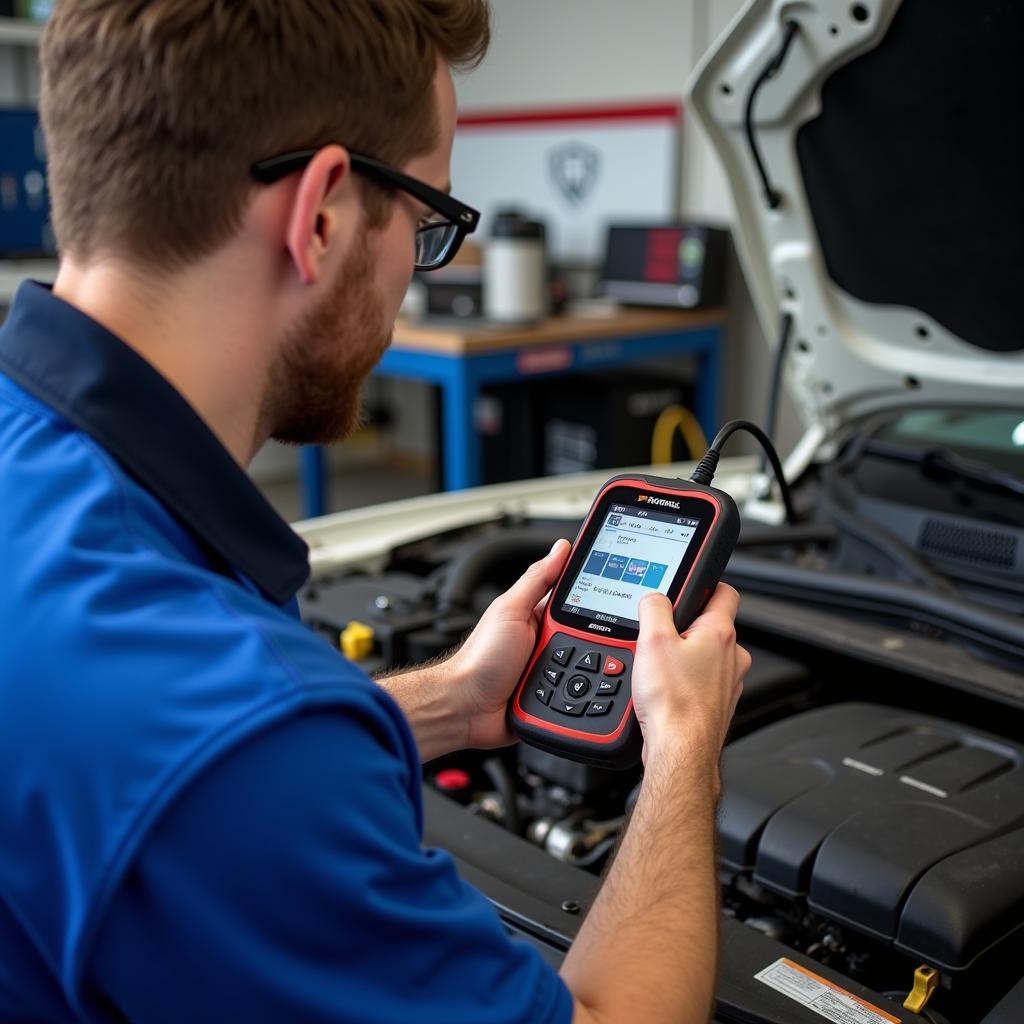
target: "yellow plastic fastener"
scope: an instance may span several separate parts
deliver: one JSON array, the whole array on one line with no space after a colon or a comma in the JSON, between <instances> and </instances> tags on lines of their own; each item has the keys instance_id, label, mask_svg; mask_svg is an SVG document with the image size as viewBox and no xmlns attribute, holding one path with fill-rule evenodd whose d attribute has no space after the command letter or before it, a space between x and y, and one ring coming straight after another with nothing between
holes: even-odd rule
<instances>
[{"instance_id":1,"label":"yellow plastic fastener","mask_svg":"<svg viewBox=\"0 0 1024 1024\"><path fill-rule=\"evenodd\" d=\"M339 635L340 647L345 657L351 660L359 660L369 657L373 650L374 638L375 634L373 628L363 623L356 621L351 621Z\"/></svg>"},{"instance_id":2,"label":"yellow plastic fastener","mask_svg":"<svg viewBox=\"0 0 1024 1024\"><path fill-rule=\"evenodd\" d=\"M922 964L914 972L914 987L904 1002L902 1007L911 1012L920 1013L925 1007L938 986L939 972L934 968Z\"/></svg>"}]
</instances>

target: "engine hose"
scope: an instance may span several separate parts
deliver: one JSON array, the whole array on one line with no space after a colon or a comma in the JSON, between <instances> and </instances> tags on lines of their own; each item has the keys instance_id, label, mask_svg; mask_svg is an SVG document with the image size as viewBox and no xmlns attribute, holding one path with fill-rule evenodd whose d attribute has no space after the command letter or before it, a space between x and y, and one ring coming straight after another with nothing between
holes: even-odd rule
<instances>
[{"instance_id":1,"label":"engine hose","mask_svg":"<svg viewBox=\"0 0 1024 1024\"><path fill-rule=\"evenodd\" d=\"M776 438L779 417L778 413L782 388L782 378L788 354L789 345L794 319L791 313L787 312L782 315L772 365L771 381L765 418L765 431L774 442ZM760 470L761 475L767 475L769 467L768 455L766 451L761 455Z\"/></svg>"},{"instance_id":2,"label":"engine hose","mask_svg":"<svg viewBox=\"0 0 1024 1024\"><path fill-rule=\"evenodd\" d=\"M892 616L913 615L946 631L1005 654L1024 663L1024 621L995 610L983 609L958 596L914 585L851 574L811 570L776 561L735 553L729 563L725 575L728 582L758 593L805 600L810 596L820 602Z\"/></svg>"},{"instance_id":3,"label":"engine hose","mask_svg":"<svg viewBox=\"0 0 1024 1024\"><path fill-rule=\"evenodd\" d=\"M778 526L762 526L745 522L742 527L740 536L737 543L737 548L764 547L782 545L833 544L838 540L839 533L837 527L831 524L813 523L804 523L793 526L784 525Z\"/></svg>"},{"instance_id":4,"label":"engine hose","mask_svg":"<svg viewBox=\"0 0 1024 1024\"><path fill-rule=\"evenodd\" d=\"M511 776L502 761L497 757L489 757L483 761L482 768L489 780L500 797L505 810L505 827L519 835L520 829L520 821L517 803L515 786Z\"/></svg>"},{"instance_id":5,"label":"engine hose","mask_svg":"<svg viewBox=\"0 0 1024 1024\"><path fill-rule=\"evenodd\" d=\"M550 526L527 530L512 530L470 541L452 561L438 593L439 612L443 614L455 609L465 610L472 607L472 596L479 586L493 581L493 573L513 560L522 560L524 570L526 564L544 557L558 539L566 536L566 531ZM568 532L575 533L575 526Z\"/></svg>"},{"instance_id":6,"label":"engine hose","mask_svg":"<svg viewBox=\"0 0 1024 1024\"><path fill-rule=\"evenodd\" d=\"M618 840L618 836L611 836L602 840L598 843L589 851L586 854L573 858L571 862L574 866L582 868L590 867L599 862L602 858L611 853Z\"/></svg>"}]
</instances>

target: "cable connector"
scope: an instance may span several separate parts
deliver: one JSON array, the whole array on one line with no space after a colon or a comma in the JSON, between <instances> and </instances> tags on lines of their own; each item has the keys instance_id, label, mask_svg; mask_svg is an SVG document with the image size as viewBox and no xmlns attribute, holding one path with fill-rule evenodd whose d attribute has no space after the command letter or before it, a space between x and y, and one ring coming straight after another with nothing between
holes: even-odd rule
<instances>
[{"instance_id":1,"label":"cable connector","mask_svg":"<svg viewBox=\"0 0 1024 1024\"><path fill-rule=\"evenodd\" d=\"M753 436L763 448L777 479L788 523L793 526L797 521L797 515L781 463L772 442L760 427L746 420L733 420L724 425L715 437L708 450L702 458L690 478L692 482L702 486L710 486L716 472L720 458L720 449L732 434L739 430L745 431Z\"/></svg>"},{"instance_id":2,"label":"cable connector","mask_svg":"<svg viewBox=\"0 0 1024 1024\"><path fill-rule=\"evenodd\" d=\"M713 448L709 448L696 467L690 478L692 482L705 486L710 486L716 473L721 454Z\"/></svg>"}]
</instances>

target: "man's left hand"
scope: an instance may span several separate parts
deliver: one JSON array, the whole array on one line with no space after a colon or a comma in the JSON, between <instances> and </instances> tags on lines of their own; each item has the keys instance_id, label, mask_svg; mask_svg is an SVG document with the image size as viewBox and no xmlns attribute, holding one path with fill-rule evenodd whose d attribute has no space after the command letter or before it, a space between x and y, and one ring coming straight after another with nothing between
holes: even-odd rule
<instances>
[{"instance_id":1,"label":"man's left hand","mask_svg":"<svg viewBox=\"0 0 1024 1024\"><path fill-rule=\"evenodd\" d=\"M533 651L543 611L543 601L561 573L570 549L569 541L559 539L545 558L531 565L524 574L508 591L493 601L463 645L444 666L456 678L463 680L459 696L468 727L468 748L490 748L508 745L515 740L506 723L506 705Z\"/></svg>"}]
</instances>

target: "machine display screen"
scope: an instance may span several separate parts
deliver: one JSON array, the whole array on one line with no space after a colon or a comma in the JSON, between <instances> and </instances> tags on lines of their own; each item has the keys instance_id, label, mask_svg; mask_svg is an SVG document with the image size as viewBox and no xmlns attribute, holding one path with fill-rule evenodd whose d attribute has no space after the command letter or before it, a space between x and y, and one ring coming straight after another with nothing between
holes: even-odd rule
<instances>
[{"instance_id":1,"label":"machine display screen","mask_svg":"<svg viewBox=\"0 0 1024 1024\"><path fill-rule=\"evenodd\" d=\"M639 628L638 605L643 596L654 591L668 594L694 537L701 526L701 520L676 513L621 504L611 504L575 576L565 593L560 609L565 616L580 616L615 627Z\"/></svg>"}]
</instances>

